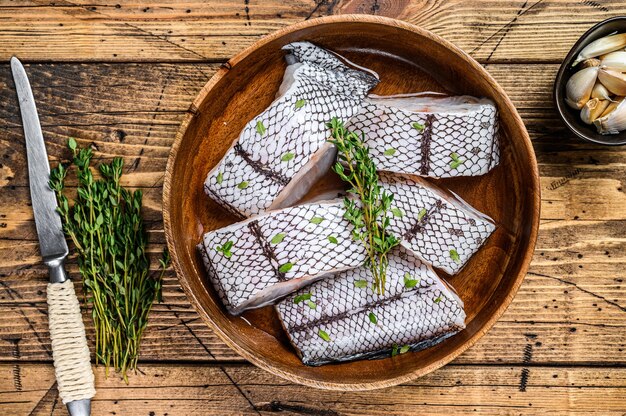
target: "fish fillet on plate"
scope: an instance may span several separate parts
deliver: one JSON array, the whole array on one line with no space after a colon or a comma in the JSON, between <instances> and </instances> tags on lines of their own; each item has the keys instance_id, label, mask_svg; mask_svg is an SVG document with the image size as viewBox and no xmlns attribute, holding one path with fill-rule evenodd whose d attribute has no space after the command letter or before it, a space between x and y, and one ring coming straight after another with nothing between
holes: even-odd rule
<instances>
[{"instance_id":1,"label":"fish fillet on plate","mask_svg":"<svg viewBox=\"0 0 626 416\"><path fill-rule=\"evenodd\" d=\"M305 285L330 274L362 265L365 260L365 248L351 239L352 225L343 218L343 202L309 204L272 212L207 233L198 247L202 255L210 279L228 310L236 315L246 309L263 306Z\"/></svg>"},{"instance_id":2,"label":"fish fillet on plate","mask_svg":"<svg viewBox=\"0 0 626 416\"><path fill-rule=\"evenodd\" d=\"M492 219L478 211L452 192L445 191L420 178L380 173L380 181L383 188L394 195L392 204L394 215L391 219L388 230L402 240L400 244L412 251L426 262L451 274L457 273L478 250L495 229L495 225Z\"/></svg>"},{"instance_id":3,"label":"fish fillet on plate","mask_svg":"<svg viewBox=\"0 0 626 416\"><path fill-rule=\"evenodd\" d=\"M248 309L262 306L330 274L361 266L366 259L363 243L352 240L353 227L344 217L344 204L342 200L307 204L269 212L224 228L206 233L199 248L211 281L229 311L236 314ZM396 214L391 221L388 231L402 239L401 244L426 262L455 274L479 248L494 229L493 223L461 200L440 191L426 183L395 175L381 176L381 185L395 194L393 205Z\"/></svg>"},{"instance_id":4,"label":"fish fillet on plate","mask_svg":"<svg viewBox=\"0 0 626 416\"><path fill-rule=\"evenodd\" d=\"M444 97L421 95L377 96L372 95L366 99L362 108L346 123L346 127L353 131L362 132L371 156L379 170L438 178L481 175L488 172L499 163L499 149L497 124L498 116L496 107L491 100L465 96Z\"/></svg>"},{"instance_id":5,"label":"fish fillet on plate","mask_svg":"<svg viewBox=\"0 0 626 416\"><path fill-rule=\"evenodd\" d=\"M435 344L465 328L465 314L462 301L435 273L431 268L423 263L404 248L398 247L389 257L385 294L379 295L370 287L373 280L370 270L363 267L339 273L333 277L319 281L288 296L276 305L279 318L292 343L305 364L315 365L385 354L391 351L402 352L423 349Z\"/></svg>"},{"instance_id":6,"label":"fish fillet on plate","mask_svg":"<svg viewBox=\"0 0 626 416\"><path fill-rule=\"evenodd\" d=\"M215 168L209 172L204 185L205 192L221 205L240 217L248 217L268 210L292 205L304 196L317 179L327 172L335 159L336 151L327 140L329 131L325 124L333 118L348 119L359 110L368 91L378 83L377 75L371 71L354 69L338 56L308 42L297 42L285 45L287 67L275 101L265 110L247 123L238 139Z\"/></svg>"}]
</instances>

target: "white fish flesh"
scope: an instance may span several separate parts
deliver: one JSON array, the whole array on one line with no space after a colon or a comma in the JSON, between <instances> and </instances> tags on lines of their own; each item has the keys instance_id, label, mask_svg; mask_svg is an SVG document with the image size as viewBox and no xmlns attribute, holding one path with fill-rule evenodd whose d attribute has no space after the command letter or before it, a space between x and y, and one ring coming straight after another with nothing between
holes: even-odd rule
<instances>
[{"instance_id":1,"label":"white fish flesh","mask_svg":"<svg viewBox=\"0 0 626 416\"><path fill-rule=\"evenodd\" d=\"M292 343L305 364L314 365L389 354L393 350L402 352L423 349L435 344L465 328L465 314L462 301L435 273L431 268L402 248L396 248L389 257L385 294L379 295L370 287L373 279L368 268L364 267L339 273L334 276L317 282L287 297L276 305L279 318Z\"/></svg>"},{"instance_id":2,"label":"white fish flesh","mask_svg":"<svg viewBox=\"0 0 626 416\"><path fill-rule=\"evenodd\" d=\"M426 262L451 274L457 273L478 250L495 229L495 225L492 219L478 211L452 192L443 190L418 177L413 177L380 173L380 183L383 188L394 195L392 206L395 215L391 219L388 231L401 239L401 244L415 253Z\"/></svg>"},{"instance_id":3,"label":"white fish flesh","mask_svg":"<svg viewBox=\"0 0 626 416\"><path fill-rule=\"evenodd\" d=\"M378 170L437 178L444 178L460 176L475 176L487 173L499 163L498 116L496 107L492 101L484 98L480 99L471 96L435 97L420 95L378 96L371 95L367 98L362 108L345 124L348 129L362 133Z\"/></svg>"},{"instance_id":4,"label":"white fish flesh","mask_svg":"<svg viewBox=\"0 0 626 416\"><path fill-rule=\"evenodd\" d=\"M362 243L352 239L353 226L343 218L345 212L343 200L307 204L270 212L224 228L206 233L199 248L211 281L228 310L234 314L271 303L281 297L330 274L362 266L365 260L365 250ZM451 273L457 273L482 244L495 228L491 220L451 194L447 194L418 178L414 180L400 175L381 175L381 186L394 194L393 209L395 213L387 230L401 239L401 244L426 262Z\"/></svg>"},{"instance_id":5,"label":"white fish flesh","mask_svg":"<svg viewBox=\"0 0 626 416\"><path fill-rule=\"evenodd\" d=\"M205 192L221 205L239 217L248 217L269 210L292 205L304 196L317 179L327 172L335 159L336 149L326 140L330 132L325 124L333 118L348 119L359 110L368 91L378 83L377 75L370 71L366 72L349 67L336 55L308 42L296 42L285 46L288 64L276 99L268 108L248 122L237 140L224 157L208 174L204 186Z\"/></svg>"},{"instance_id":6,"label":"white fish flesh","mask_svg":"<svg viewBox=\"0 0 626 416\"><path fill-rule=\"evenodd\" d=\"M235 315L247 309L263 306L301 287L325 276L339 271L358 267L365 262L365 248L351 239L352 225L343 218L343 201L303 205L272 212L207 233L198 247L202 255L210 279L228 310Z\"/></svg>"}]
</instances>

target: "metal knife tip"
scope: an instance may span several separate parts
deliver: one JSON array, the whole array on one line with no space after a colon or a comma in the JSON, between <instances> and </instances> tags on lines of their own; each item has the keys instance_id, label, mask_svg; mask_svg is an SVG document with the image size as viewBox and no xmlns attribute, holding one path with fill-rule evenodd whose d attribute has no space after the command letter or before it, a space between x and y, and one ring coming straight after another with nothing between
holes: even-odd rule
<instances>
[{"instance_id":1,"label":"metal knife tip","mask_svg":"<svg viewBox=\"0 0 626 416\"><path fill-rule=\"evenodd\" d=\"M22 65L18 58L14 56L12 56L10 60L12 68L19 67L23 66Z\"/></svg>"}]
</instances>

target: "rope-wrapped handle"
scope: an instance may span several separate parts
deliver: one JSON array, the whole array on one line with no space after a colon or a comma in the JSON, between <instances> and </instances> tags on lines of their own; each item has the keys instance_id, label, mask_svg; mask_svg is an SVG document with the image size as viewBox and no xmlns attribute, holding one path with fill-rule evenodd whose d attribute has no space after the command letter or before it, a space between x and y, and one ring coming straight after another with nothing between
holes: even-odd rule
<instances>
[{"instance_id":1,"label":"rope-wrapped handle","mask_svg":"<svg viewBox=\"0 0 626 416\"><path fill-rule=\"evenodd\" d=\"M47 289L47 298L49 314L49 326L55 370L59 394L64 404L74 401L91 398L95 395L94 376L91 366L89 349L87 343L84 325L82 319L79 302L75 293L73 283L68 279L61 283L49 283Z\"/></svg>"}]
</instances>

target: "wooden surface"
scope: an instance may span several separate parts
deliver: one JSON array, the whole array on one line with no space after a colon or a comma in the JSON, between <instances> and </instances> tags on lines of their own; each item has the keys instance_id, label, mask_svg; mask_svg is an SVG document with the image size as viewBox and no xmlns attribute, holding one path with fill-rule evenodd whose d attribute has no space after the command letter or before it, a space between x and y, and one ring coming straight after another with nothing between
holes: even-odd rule
<instances>
[{"instance_id":1,"label":"wooden surface","mask_svg":"<svg viewBox=\"0 0 626 416\"><path fill-rule=\"evenodd\" d=\"M451 364L426 377L398 387L367 393L328 393L291 384L243 362L199 320L170 271L164 286L165 302L155 307L142 349L141 372L131 378L130 386L97 370L99 392L94 404L94 414L140 415L239 414L460 414L626 414L626 296L624 292L626 273L626 149L595 146L575 140L557 118L551 103L551 86L560 61L580 34L601 19L626 13L624 2L531 0L509 1L272 1L190 1L165 4L93 1L0 1L0 89L0 340L0 414L65 415L53 382L45 302L46 269L40 263L28 192L24 142L7 58L16 53L27 64L52 160L67 156L62 145L70 135L96 147L103 159L122 154L127 162L125 184L144 188L146 215L155 259L164 242L161 218L161 187L168 151L186 109L219 64L265 33L312 16L358 11L400 17L446 37L478 59L511 96L529 130L539 162L542 187L542 221L536 250L529 273L509 309L485 337ZM68 269L75 278L78 268L72 261Z\"/></svg>"}]
</instances>

